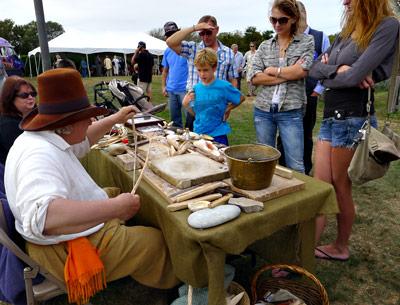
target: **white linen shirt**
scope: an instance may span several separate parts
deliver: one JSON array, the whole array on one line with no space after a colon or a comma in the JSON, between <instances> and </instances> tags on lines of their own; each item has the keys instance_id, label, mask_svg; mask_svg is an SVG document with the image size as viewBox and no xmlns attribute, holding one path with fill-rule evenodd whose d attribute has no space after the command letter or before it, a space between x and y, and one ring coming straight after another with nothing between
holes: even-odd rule
<instances>
[{"instance_id":1,"label":"white linen shirt","mask_svg":"<svg viewBox=\"0 0 400 305\"><path fill-rule=\"evenodd\" d=\"M78 159L86 154L91 149L87 138L79 144L71 145L53 131L45 131L33 132L25 131L15 141L7 157L5 168L5 187L8 201L15 220L16 229L26 240L36 244L46 245L55 244L80 237L89 235L101 229L104 224L100 224L80 233L61 235L43 235L44 227L49 203L58 198L85 201L108 199L107 194L96 184L83 167Z\"/></svg>"}]
</instances>

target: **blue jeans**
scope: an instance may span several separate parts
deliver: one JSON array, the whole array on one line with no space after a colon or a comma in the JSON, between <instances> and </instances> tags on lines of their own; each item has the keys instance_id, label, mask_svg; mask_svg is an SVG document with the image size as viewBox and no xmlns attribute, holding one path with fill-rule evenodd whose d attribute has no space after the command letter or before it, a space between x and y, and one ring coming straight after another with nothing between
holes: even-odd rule
<instances>
[{"instance_id":1,"label":"blue jeans","mask_svg":"<svg viewBox=\"0 0 400 305\"><path fill-rule=\"evenodd\" d=\"M332 117L323 119L320 129L318 139L321 140L331 142L331 147L342 147L349 148L353 147L353 142L355 137L358 133L367 118L365 117L347 117L341 120ZM371 126L377 128L377 121L374 115L371 118Z\"/></svg>"},{"instance_id":2,"label":"blue jeans","mask_svg":"<svg viewBox=\"0 0 400 305\"><path fill-rule=\"evenodd\" d=\"M181 111L182 106L182 102L186 93L185 91L183 92L168 92L169 100L169 104L171 121L174 121L173 126L182 128L183 127L182 118L182 109Z\"/></svg>"},{"instance_id":3,"label":"blue jeans","mask_svg":"<svg viewBox=\"0 0 400 305\"><path fill-rule=\"evenodd\" d=\"M304 164L303 160L304 148L303 115L302 109L298 109L282 112L278 112L277 106L272 106L269 113L254 107L254 122L257 140L260 143L275 147L276 145L277 130L279 130L279 134L281 138L286 162L286 165L290 168L299 172L304 173Z\"/></svg>"}]
</instances>

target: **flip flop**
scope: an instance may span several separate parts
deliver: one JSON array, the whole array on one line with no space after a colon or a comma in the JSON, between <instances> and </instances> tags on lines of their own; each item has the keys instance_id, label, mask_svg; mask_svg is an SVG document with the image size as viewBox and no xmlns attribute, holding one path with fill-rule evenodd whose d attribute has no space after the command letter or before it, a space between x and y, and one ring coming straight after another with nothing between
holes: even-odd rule
<instances>
[{"instance_id":1,"label":"flip flop","mask_svg":"<svg viewBox=\"0 0 400 305\"><path fill-rule=\"evenodd\" d=\"M317 247L314 249L316 250L324 255L325 256L321 256L315 255L315 258L320 259L322 259L336 261L344 262L349 260L349 258L343 258L335 257L331 255L330 255L324 251Z\"/></svg>"}]
</instances>

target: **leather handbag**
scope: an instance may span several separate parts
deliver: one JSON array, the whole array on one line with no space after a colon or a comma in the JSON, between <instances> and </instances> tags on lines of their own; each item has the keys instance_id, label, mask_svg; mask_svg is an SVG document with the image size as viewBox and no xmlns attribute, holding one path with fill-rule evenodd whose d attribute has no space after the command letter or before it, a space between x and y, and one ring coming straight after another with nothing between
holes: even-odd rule
<instances>
[{"instance_id":1,"label":"leather handbag","mask_svg":"<svg viewBox=\"0 0 400 305\"><path fill-rule=\"evenodd\" d=\"M386 124L382 132L372 127L370 123L371 90L369 88L367 108L368 116L366 121L360 131L354 142L357 146L355 153L351 161L348 171L349 177L354 184L359 185L378 178L383 177L389 168L391 162L400 159L400 136L398 135Z\"/></svg>"}]
</instances>

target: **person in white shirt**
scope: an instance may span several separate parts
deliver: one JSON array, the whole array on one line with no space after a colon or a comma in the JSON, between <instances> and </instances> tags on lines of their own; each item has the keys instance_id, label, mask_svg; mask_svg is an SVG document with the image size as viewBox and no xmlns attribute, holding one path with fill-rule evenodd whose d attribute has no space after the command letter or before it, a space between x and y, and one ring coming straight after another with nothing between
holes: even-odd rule
<instances>
[{"instance_id":1,"label":"person in white shirt","mask_svg":"<svg viewBox=\"0 0 400 305\"><path fill-rule=\"evenodd\" d=\"M256 96L256 87L251 83L251 79L250 76L252 71L253 61L256 51L256 45L254 42L250 42L249 46L250 50L245 53L244 58L244 70L246 74L246 79L248 91L247 95L248 97L252 96Z\"/></svg>"},{"instance_id":2,"label":"person in white shirt","mask_svg":"<svg viewBox=\"0 0 400 305\"><path fill-rule=\"evenodd\" d=\"M114 76L118 76L119 74L120 61L119 60L115 54L112 61L113 69Z\"/></svg>"},{"instance_id":3,"label":"person in white shirt","mask_svg":"<svg viewBox=\"0 0 400 305\"><path fill-rule=\"evenodd\" d=\"M236 77L237 83L237 85L236 86L239 91L241 90L241 85L242 73L244 65L244 59L243 54L239 51L238 50L238 45L236 44L232 44L231 48L234 54L234 68L237 73L237 79Z\"/></svg>"},{"instance_id":4,"label":"person in white shirt","mask_svg":"<svg viewBox=\"0 0 400 305\"><path fill-rule=\"evenodd\" d=\"M95 143L117 123L124 123L135 114L133 106L124 107L116 113L94 122L93 117L108 114L108 109L91 106L79 74L75 69L61 68L47 71L38 76L39 106L22 119L20 126L25 132L15 140L5 166L5 186L9 204L15 218L16 229L27 242L26 247L28 254L42 265L60 280L64 279L64 265L68 255L69 248L66 244L80 237L86 238L97 249L99 257L104 265L106 280L110 281L130 275L142 284L158 288L170 288L179 283L173 272L168 251L161 232L157 229L139 226L129 227L121 225L121 220L129 220L140 210L140 198L137 194L125 193L110 199L107 195L92 179L85 170L78 159L86 154Z\"/></svg>"}]
</instances>

